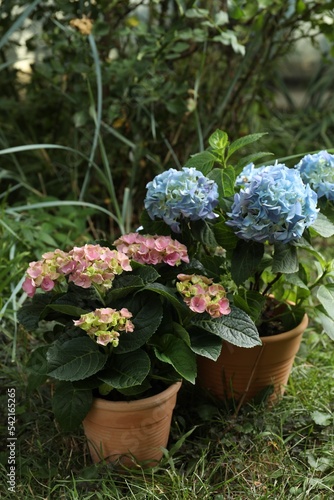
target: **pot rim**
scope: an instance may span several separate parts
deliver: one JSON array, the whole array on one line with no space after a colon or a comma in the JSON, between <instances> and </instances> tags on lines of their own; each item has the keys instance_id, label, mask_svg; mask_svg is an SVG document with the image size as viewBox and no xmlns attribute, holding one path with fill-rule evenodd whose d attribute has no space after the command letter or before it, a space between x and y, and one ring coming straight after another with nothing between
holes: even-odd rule
<instances>
[{"instance_id":1,"label":"pot rim","mask_svg":"<svg viewBox=\"0 0 334 500\"><path fill-rule=\"evenodd\" d=\"M309 319L307 314L305 313L301 321L297 326L292 329L288 331L273 335L269 336L261 336L260 339L266 343L275 343L275 342L288 340L298 336L299 335L304 332L308 325Z\"/></svg>"},{"instance_id":2,"label":"pot rim","mask_svg":"<svg viewBox=\"0 0 334 500\"><path fill-rule=\"evenodd\" d=\"M96 397L93 398L93 402L91 408L92 409L93 407L101 409L106 409L112 406L113 412L135 411L139 411L145 409L149 407L154 407L159 406L169 399L176 393L178 392L182 385L182 381L177 381L172 384L164 390L159 393L149 397L137 400L127 401L112 401Z\"/></svg>"}]
</instances>

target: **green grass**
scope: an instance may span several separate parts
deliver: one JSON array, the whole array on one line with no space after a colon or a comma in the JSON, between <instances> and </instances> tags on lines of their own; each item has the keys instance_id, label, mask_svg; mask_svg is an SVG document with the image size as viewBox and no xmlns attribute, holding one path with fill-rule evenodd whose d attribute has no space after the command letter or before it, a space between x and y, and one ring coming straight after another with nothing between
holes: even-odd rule
<instances>
[{"instance_id":1,"label":"green grass","mask_svg":"<svg viewBox=\"0 0 334 500\"><path fill-rule=\"evenodd\" d=\"M120 471L108 463L92 464L82 430L74 434L63 434L54 422L51 410L50 387L46 385L40 392L28 395L25 390L27 375L24 366L33 341L19 333L16 364L11 364L11 343L4 338L1 359L1 385L4 389L0 402L3 409L7 408L7 387L16 388L17 439L16 450L16 494L7 491L8 451L4 445L1 457L2 498L88 500L111 499L115 500L136 499L154 500L291 499L334 499L334 388L333 381L334 355L333 344L324 337L308 329L291 375L285 397L274 407L269 409L263 403L245 406L236 417L224 404L216 405L195 388L183 385L174 414L168 450L158 467L146 470ZM2 412L2 436L7 436L6 412Z\"/></svg>"}]
</instances>

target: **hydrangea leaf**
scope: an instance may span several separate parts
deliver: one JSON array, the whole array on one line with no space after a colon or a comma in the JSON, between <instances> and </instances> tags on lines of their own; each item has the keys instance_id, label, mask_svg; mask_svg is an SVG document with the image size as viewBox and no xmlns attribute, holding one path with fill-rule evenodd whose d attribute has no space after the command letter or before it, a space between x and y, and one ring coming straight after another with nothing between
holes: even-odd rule
<instances>
[{"instance_id":1,"label":"hydrangea leaf","mask_svg":"<svg viewBox=\"0 0 334 500\"><path fill-rule=\"evenodd\" d=\"M232 229L226 225L225 221L221 221L213 225L213 229L217 243L225 249L230 250L235 248L239 240L235 235Z\"/></svg>"},{"instance_id":2,"label":"hydrangea leaf","mask_svg":"<svg viewBox=\"0 0 334 500\"><path fill-rule=\"evenodd\" d=\"M252 143L257 141L262 137L268 133L257 133L255 134L250 134L240 138L233 142L229 145L228 150L227 159L231 157L233 153L242 148Z\"/></svg>"},{"instance_id":3,"label":"hydrangea leaf","mask_svg":"<svg viewBox=\"0 0 334 500\"><path fill-rule=\"evenodd\" d=\"M311 227L321 236L326 238L330 237L334 235L334 225L324 214L320 213L318 213L317 219L312 223Z\"/></svg>"},{"instance_id":4,"label":"hydrangea leaf","mask_svg":"<svg viewBox=\"0 0 334 500\"><path fill-rule=\"evenodd\" d=\"M209 224L206 221L200 220L198 221L193 221L191 224L191 231L194 238L199 241L205 246L213 248L218 246L215 236L214 232Z\"/></svg>"},{"instance_id":5,"label":"hydrangea leaf","mask_svg":"<svg viewBox=\"0 0 334 500\"><path fill-rule=\"evenodd\" d=\"M323 328L327 335L333 340L334 340L334 320L318 308L314 308L313 312L316 318L320 321Z\"/></svg>"},{"instance_id":6,"label":"hydrangea leaf","mask_svg":"<svg viewBox=\"0 0 334 500\"><path fill-rule=\"evenodd\" d=\"M52 401L52 408L56 419L64 431L71 431L77 428L85 417L90 409L93 399L91 388L82 388L76 387L69 382L61 382L56 385L55 393L54 393Z\"/></svg>"},{"instance_id":7,"label":"hydrangea leaf","mask_svg":"<svg viewBox=\"0 0 334 500\"><path fill-rule=\"evenodd\" d=\"M108 301L119 299L133 293L138 290L144 287L144 283L140 276L126 275L122 275L114 281L112 289L109 290L106 297L106 301L110 302Z\"/></svg>"},{"instance_id":8,"label":"hydrangea leaf","mask_svg":"<svg viewBox=\"0 0 334 500\"><path fill-rule=\"evenodd\" d=\"M160 337L155 337L154 347L157 358L166 363L171 364L178 373L186 380L194 384L195 382L197 372L196 359L195 353L190 348L182 339L178 338L171 334L166 334Z\"/></svg>"},{"instance_id":9,"label":"hydrangea leaf","mask_svg":"<svg viewBox=\"0 0 334 500\"><path fill-rule=\"evenodd\" d=\"M239 174L243 168L247 165L256 161L266 156L273 155L273 153L269 152L257 152L243 157L239 160L235 166L235 170L237 174Z\"/></svg>"},{"instance_id":10,"label":"hydrangea leaf","mask_svg":"<svg viewBox=\"0 0 334 500\"><path fill-rule=\"evenodd\" d=\"M245 282L249 277L254 275L254 273L258 267L262 259L264 251L264 245L253 241L246 242L241 240L238 243L236 248L233 253L231 261L231 271L232 277L236 284L238 285Z\"/></svg>"},{"instance_id":11,"label":"hydrangea leaf","mask_svg":"<svg viewBox=\"0 0 334 500\"><path fill-rule=\"evenodd\" d=\"M25 329L29 331L34 331L38 326L40 320L46 310L47 305L49 304L52 299L52 296L47 294L36 294L31 301L29 300L20 308L17 314L18 320Z\"/></svg>"},{"instance_id":12,"label":"hydrangea leaf","mask_svg":"<svg viewBox=\"0 0 334 500\"><path fill-rule=\"evenodd\" d=\"M217 160L216 156L211 153L212 152L207 151L203 151L194 155L186 162L185 167L189 168L193 167L202 172L205 176L209 174Z\"/></svg>"},{"instance_id":13,"label":"hydrangea leaf","mask_svg":"<svg viewBox=\"0 0 334 500\"><path fill-rule=\"evenodd\" d=\"M93 375L103 368L107 359L107 354L101 352L98 345L88 337L79 337L63 342L57 341L48 349L47 358L49 369L48 375L59 380L68 381L75 381L83 379Z\"/></svg>"},{"instance_id":14,"label":"hydrangea leaf","mask_svg":"<svg viewBox=\"0 0 334 500\"><path fill-rule=\"evenodd\" d=\"M235 191L235 181L236 177L234 168L230 166L222 169L218 168L213 169L208 176L211 179L215 181L218 186L219 196L222 197L229 197L234 195Z\"/></svg>"},{"instance_id":15,"label":"hydrangea leaf","mask_svg":"<svg viewBox=\"0 0 334 500\"><path fill-rule=\"evenodd\" d=\"M223 131L218 129L209 137L209 141L208 139L210 145L213 149L215 152L215 150L224 151L226 147L228 144L228 135Z\"/></svg>"},{"instance_id":16,"label":"hydrangea leaf","mask_svg":"<svg viewBox=\"0 0 334 500\"><path fill-rule=\"evenodd\" d=\"M140 292L134 296L121 301L120 304L128 309L133 315L131 319L134 325L134 331L120 336L119 344L115 350L115 354L122 354L128 352L134 351L144 345L155 332L159 325L160 325L163 313L160 297L152 293ZM151 284L150 287L156 284Z\"/></svg>"},{"instance_id":17,"label":"hydrangea leaf","mask_svg":"<svg viewBox=\"0 0 334 500\"><path fill-rule=\"evenodd\" d=\"M87 312L87 310L82 309L82 308L70 305L65 304L61 304L54 303L47 305L48 309L52 309L54 311L67 315L75 317L78 316L78 317L83 314Z\"/></svg>"},{"instance_id":18,"label":"hydrangea leaf","mask_svg":"<svg viewBox=\"0 0 334 500\"><path fill-rule=\"evenodd\" d=\"M163 235L167 236L171 234L171 232L170 228L164 221L160 220L154 220L149 216L148 211L144 209L141 214L140 217L140 223L142 226L145 233L152 234L156 234Z\"/></svg>"},{"instance_id":19,"label":"hydrangea leaf","mask_svg":"<svg viewBox=\"0 0 334 500\"><path fill-rule=\"evenodd\" d=\"M166 286L159 283L153 283L147 286L146 285L146 290L149 290L154 292L165 297L172 304L174 308L180 312L181 314L185 311L185 307L183 303L179 301L178 297L176 296L173 288L170 288Z\"/></svg>"},{"instance_id":20,"label":"hydrangea leaf","mask_svg":"<svg viewBox=\"0 0 334 500\"><path fill-rule=\"evenodd\" d=\"M150 359L146 352L138 348L136 351L125 353L114 357L110 366L99 374L99 379L116 389L123 389L128 388L142 384L142 383L148 374L151 366Z\"/></svg>"},{"instance_id":21,"label":"hydrangea leaf","mask_svg":"<svg viewBox=\"0 0 334 500\"><path fill-rule=\"evenodd\" d=\"M191 350L197 354L215 361L217 360L221 352L222 346L222 342L221 338L206 331L197 329L193 329L191 333Z\"/></svg>"},{"instance_id":22,"label":"hydrangea leaf","mask_svg":"<svg viewBox=\"0 0 334 500\"><path fill-rule=\"evenodd\" d=\"M328 284L324 285L321 285L318 290L317 293L317 297L319 301L322 305L326 311L329 317L334 320L334 306L333 308L334 301L334 284Z\"/></svg>"},{"instance_id":23,"label":"hydrangea leaf","mask_svg":"<svg viewBox=\"0 0 334 500\"><path fill-rule=\"evenodd\" d=\"M273 273L294 273L298 271L299 265L296 247L290 245L280 244L276 243L274 251L272 269Z\"/></svg>"},{"instance_id":24,"label":"hydrangea leaf","mask_svg":"<svg viewBox=\"0 0 334 500\"><path fill-rule=\"evenodd\" d=\"M248 315L243 311L235 307L233 307L230 314L213 319L195 319L191 322L196 327L211 333L233 344L241 347L250 348L261 344L258 331L254 323Z\"/></svg>"},{"instance_id":25,"label":"hydrangea leaf","mask_svg":"<svg viewBox=\"0 0 334 500\"><path fill-rule=\"evenodd\" d=\"M238 294L234 294L233 298L234 306L238 307L247 313L254 321L256 321L260 318L263 308L267 298L260 293L256 291L248 290L240 290Z\"/></svg>"}]
</instances>

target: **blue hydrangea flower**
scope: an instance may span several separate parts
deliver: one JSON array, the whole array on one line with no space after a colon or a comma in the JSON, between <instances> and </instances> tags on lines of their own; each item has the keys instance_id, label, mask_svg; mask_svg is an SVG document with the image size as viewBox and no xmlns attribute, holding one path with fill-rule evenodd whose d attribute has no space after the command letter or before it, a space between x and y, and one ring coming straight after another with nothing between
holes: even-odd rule
<instances>
[{"instance_id":1,"label":"blue hydrangea flower","mask_svg":"<svg viewBox=\"0 0 334 500\"><path fill-rule=\"evenodd\" d=\"M233 228L237 236L245 240L253 240L259 242L269 241L269 243L281 242L286 243L300 239L305 229L311 225L316 219L318 210L316 206L317 202L317 196L310 186L304 184L298 171L287 167L283 164L263 167L253 174L250 181L235 196L231 211L228 215L231 219L225 223Z\"/></svg>"},{"instance_id":2,"label":"blue hydrangea flower","mask_svg":"<svg viewBox=\"0 0 334 500\"><path fill-rule=\"evenodd\" d=\"M237 177L235 183L238 186L244 186L250 182L254 174L259 173L263 167L260 167L256 168L253 162L244 167L242 171Z\"/></svg>"},{"instance_id":3,"label":"blue hydrangea flower","mask_svg":"<svg viewBox=\"0 0 334 500\"><path fill-rule=\"evenodd\" d=\"M182 218L193 221L201 219L211 219L217 216L213 211L218 203L218 186L214 181L207 178L199 171L194 168L188 168L184 167L180 172L172 168L156 176L152 181L147 184L147 194L144 203L145 208L152 219L156 218L163 219L171 228L175 232L180 232L180 227L179 220Z\"/></svg>"},{"instance_id":4,"label":"blue hydrangea flower","mask_svg":"<svg viewBox=\"0 0 334 500\"><path fill-rule=\"evenodd\" d=\"M302 178L305 183L309 183L314 191L317 193L318 198L325 197L329 200L334 200L334 155L330 154L326 151L321 151L318 153L305 155L295 167L299 171Z\"/></svg>"}]
</instances>

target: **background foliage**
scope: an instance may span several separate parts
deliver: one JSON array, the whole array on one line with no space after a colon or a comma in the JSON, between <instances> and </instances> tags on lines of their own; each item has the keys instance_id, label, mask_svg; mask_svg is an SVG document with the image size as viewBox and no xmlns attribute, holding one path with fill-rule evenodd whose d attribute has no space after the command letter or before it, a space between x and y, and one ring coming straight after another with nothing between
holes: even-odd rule
<instances>
[{"instance_id":1,"label":"background foliage","mask_svg":"<svg viewBox=\"0 0 334 500\"><path fill-rule=\"evenodd\" d=\"M11 188L16 181L21 186L8 196L9 202L34 197L54 196L60 199L84 199L117 213L115 195L119 204L126 203L122 216L135 225L141 207L146 183L157 173L170 166L182 166L190 154L202 149L209 135L217 128L227 130L232 140L249 132L272 131L269 141L276 155L291 153L291 137L298 131L297 140L293 141L294 153L327 145L333 125L332 92L328 95L332 69L330 51L333 36L331 28L333 1L235 0L231 1L159 0L124 0L33 2L2 1L0 103L3 119L0 141L3 148L44 143L60 145L72 150L41 148L7 155L1 163L7 174L2 188ZM315 43L320 32L328 38L327 53L310 88L304 109L293 109L292 100L286 97L289 107L283 115L277 108L275 98L278 88L283 93L282 57L292 49L295 41L304 37ZM70 21L87 16L92 22L91 34L75 28ZM99 216L94 222L101 232L120 229ZM18 44L25 46L32 61L30 65L18 65L21 55ZM111 190L110 173L115 186Z\"/></svg>"}]
</instances>

